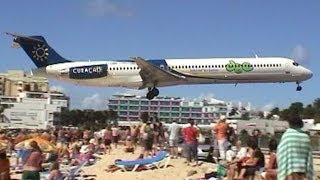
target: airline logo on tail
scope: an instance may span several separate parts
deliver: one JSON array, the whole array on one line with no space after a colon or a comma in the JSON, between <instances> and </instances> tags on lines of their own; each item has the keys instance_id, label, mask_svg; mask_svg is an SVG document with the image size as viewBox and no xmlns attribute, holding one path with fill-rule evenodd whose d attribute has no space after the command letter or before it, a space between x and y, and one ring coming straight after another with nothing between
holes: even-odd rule
<instances>
[{"instance_id":1,"label":"airline logo on tail","mask_svg":"<svg viewBox=\"0 0 320 180\"><path fill-rule=\"evenodd\" d=\"M49 54L48 51L49 51L48 47L44 44L40 45L42 44L38 44L34 46L33 47L32 54L35 59L42 62L48 59Z\"/></svg>"}]
</instances>

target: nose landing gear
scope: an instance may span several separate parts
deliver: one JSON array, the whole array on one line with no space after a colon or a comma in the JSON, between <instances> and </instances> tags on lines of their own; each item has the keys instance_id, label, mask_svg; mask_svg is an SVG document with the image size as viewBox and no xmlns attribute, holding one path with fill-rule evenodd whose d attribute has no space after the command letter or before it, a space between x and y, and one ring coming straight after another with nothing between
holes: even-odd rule
<instances>
[{"instance_id":1,"label":"nose landing gear","mask_svg":"<svg viewBox=\"0 0 320 180\"><path fill-rule=\"evenodd\" d=\"M148 88L148 92L149 91L146 96L148 100L151 100L155 97L159 95L159 90L155 87L151 88Z\"/></svg>"},{"instance_id":2,"label":"nose landing gear","mask_svg":"<svg viewBox=\"0 0 320 180\"><path fill-rule=\"evenodd\" d=\"M302 89L302 87L301 87L299 82L296 82L297 86L296 91L301 91Z\"/></svg>"}]
</instances>

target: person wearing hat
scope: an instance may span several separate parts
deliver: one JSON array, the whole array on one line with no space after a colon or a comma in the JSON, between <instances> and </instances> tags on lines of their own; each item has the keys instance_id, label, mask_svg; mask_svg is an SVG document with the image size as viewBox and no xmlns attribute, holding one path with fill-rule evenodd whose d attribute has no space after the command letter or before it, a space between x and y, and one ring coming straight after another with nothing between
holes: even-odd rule
<instances>
[{"instance_id":1,"label":"person wearing hat","mask_svg":"<svg viewBox=\"0 0 320 180\"><path fill-rule=\"evenodd\" d=\"M225 160L226 154L225 155L226 151L225 144L227 141L228 135L227 131L228 132L229 127L227 123L226 122L226 116L222 115L220 118L219 122L215 125L214 130L216 134L216 140L217 138L219 152L220 158L221 160Z\"/></svg>"}]
</instances>

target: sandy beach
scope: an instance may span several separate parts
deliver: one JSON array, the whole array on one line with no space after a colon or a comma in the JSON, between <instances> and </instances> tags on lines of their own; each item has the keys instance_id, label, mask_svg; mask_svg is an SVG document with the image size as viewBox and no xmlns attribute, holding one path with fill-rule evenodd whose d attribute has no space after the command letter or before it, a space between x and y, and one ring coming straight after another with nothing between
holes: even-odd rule
<instances>
[{"instance_id":1,"label":"sandy beach","mask_svg":"<svg viewBox=\"0 0 320 180\"><path fill-rule=\"evenodd\" d=\"M211 169L216 169L216 164L204 162L201 166L195 167L186 166L184 158L174 159L170 159L170 166L166 168L157 169L140 171L141 172L123 172L120 170L112 173L106 172L107 166L112 164L117 159L122 159L127 160L134 159L138 157L139 151L134 154L128 153L124 153L122 148L120 146L118 149L114 149L110 155L100 155L101 160L97 161L95 165L84 167L83 170L84 170L83 174L90 175L96 175L96 180L106 180L104 179L113 180L117 180L121 179L128 180L172 180L195 179L203 177L206 172ZM314 159L314 168L317 175L320 175L320 159ZM191 171L196 171L197 173L193 175L188 177L187 174Z\"/></svg>"},{"instance_id":2,"label":"sandy beach","mask_svg":"<svg viewBox=\"0 0 320 180\"><path fill-rule=\"evenodd\" d=\"M196 178L203 177L207 170L210 168L212 169L216 167L216 165L211 163L204 163L198 167L194 167L188 166L184 163L185 159L184 158L174 159L170 159L169 167L165 168L155 169L149 170L145 170L138 172L122 172L120 169L112 173L106 172L107 166L112 164L117 159L121 159L128 160L135 159L138 157L140 150L136 151L135 154L129 153L124 153L122 148L120 147L117 149L113 149L110 155L100 155L101 159L91 166L84 167L84 174L93 175L97 175L96 179L101 180L105 179L112 180L126 179L127 180L139 180L150 179L154 180L159 179L163 180L182 179L186 179L188 172L194 170L198 172L189 178L193 179Z\"/></svg>"}]
</instances>

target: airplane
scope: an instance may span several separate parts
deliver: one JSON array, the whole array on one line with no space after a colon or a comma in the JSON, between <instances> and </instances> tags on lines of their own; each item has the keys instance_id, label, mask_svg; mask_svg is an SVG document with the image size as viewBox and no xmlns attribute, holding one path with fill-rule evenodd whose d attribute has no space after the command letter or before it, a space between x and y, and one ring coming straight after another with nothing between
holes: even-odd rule
<instances>
[{"instance_id":1,"label":"airplane","mask_svg":"<svg viewBox=\"0 0 320 180\"><path fill-rule=\"evenodd\" d=\"M25 52L38 68L32 70L33 75L39 75L69 82L79 85L111 87L121 87L142 89L149 88L146 97L150 100L159 95L158 87L181 85L202 84L226 84L253 83L275 83L296 82L297 86L296 90L301 92L302 88L300 85L301 82L309 79L313 76L312 71L300 65L292 59L281 57L267 57L241 58L198 58L164 59L154 59L146 60L140 57L134 57L129 60L80 61L72 61L61 56L47 43L44 37L40 36L26 36L13 33L5 33L14 37L14 47L22 47Z\"/></svg>"}]
</instances>

